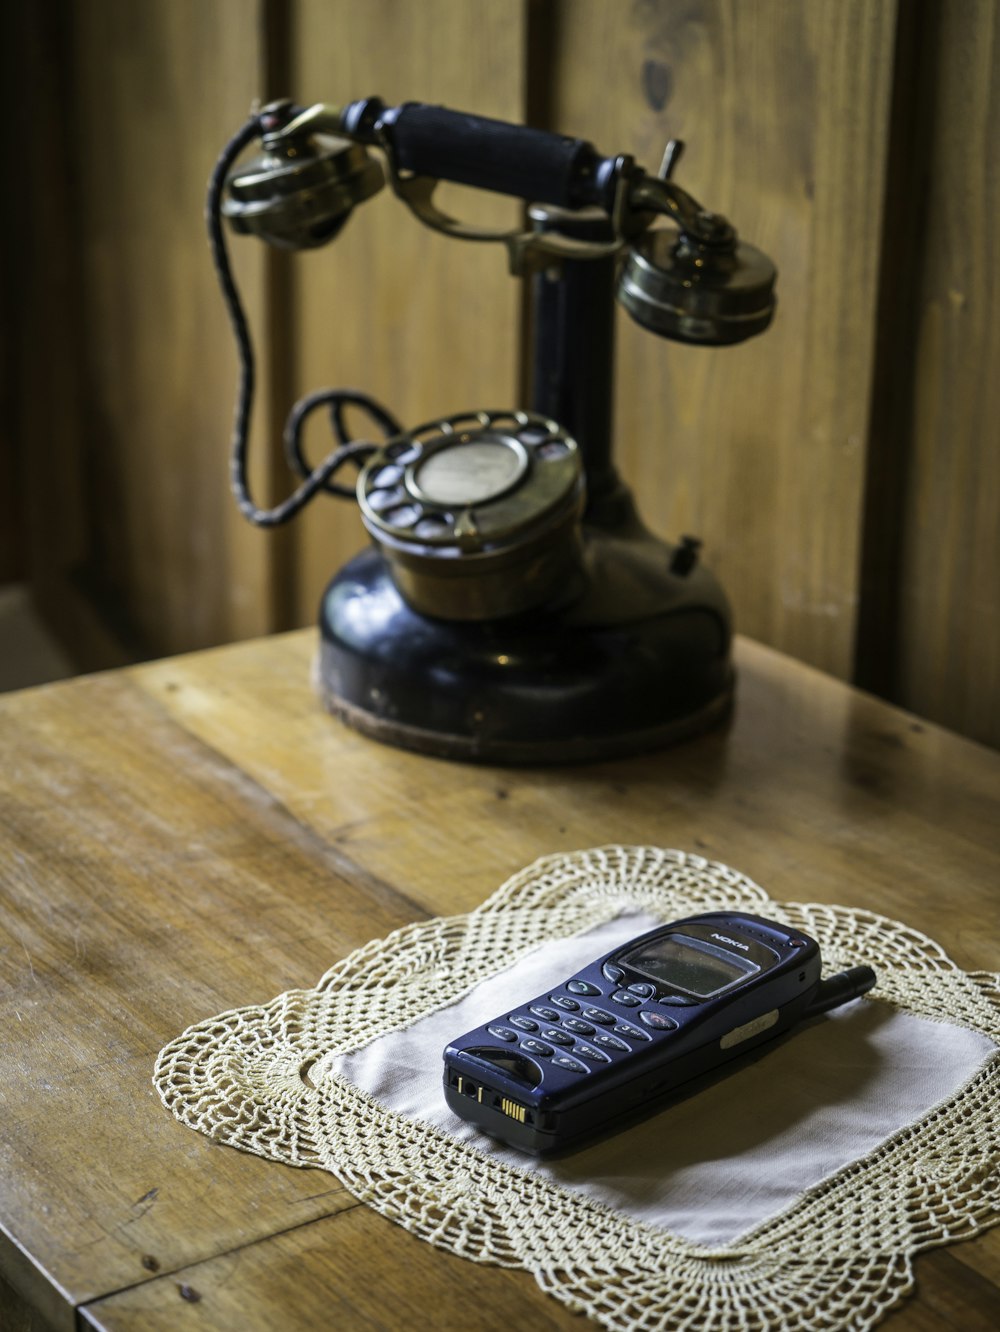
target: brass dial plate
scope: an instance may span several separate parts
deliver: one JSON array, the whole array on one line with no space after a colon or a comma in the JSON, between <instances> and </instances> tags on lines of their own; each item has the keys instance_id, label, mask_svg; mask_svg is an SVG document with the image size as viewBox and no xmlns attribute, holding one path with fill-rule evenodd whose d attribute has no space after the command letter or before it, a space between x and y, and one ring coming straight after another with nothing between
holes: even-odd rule
<instances>
[{"instance_id":1,"label":"brass dial plate","mask_svg":"<svg viewBox=\"0 0 1000 1332\"><path fill-rule=\"evenodd\" d=\"M567 506L575 504L584 485L582 464L576 444L556 421L533 413L481 411L436 420L388 442L373 455L359 477L357 492L363 518L372 535L417 553L423 549L430 557L514 547L525 533L559 520Z\"/></svg>"}]
</instances>

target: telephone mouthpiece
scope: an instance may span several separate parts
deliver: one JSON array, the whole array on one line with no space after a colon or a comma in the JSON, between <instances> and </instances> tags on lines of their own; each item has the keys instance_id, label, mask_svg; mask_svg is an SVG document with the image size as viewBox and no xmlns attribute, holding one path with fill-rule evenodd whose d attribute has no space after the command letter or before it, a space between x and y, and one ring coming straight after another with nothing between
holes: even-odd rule
<instances>
[{"instance_id":1,"label":"telephone mouthpiece","mask_svg":"<svg viewBox=\"0 0 1000 1332\"><path fill-rule=\"evenodd\" d=\"M355 206L378 192L384 184L383 170L363 146L341 139L301 134L286 137L266 136L261 153L238 167L226 178L228 196L221 209L235 231L260 237L276 247L287 249L315 248L328 242L340 231Z\"/></svg>"},{"instance_id":2,"label":"telephone mouthpiece","mask_svg":"<svg viewBox=\"0 0 1000 1332\"><path fill-rule=\"evenodd\" d=\"M704 244L681 232L662 228L645 232L628 250L617 288L617 298L637 323L660 336L692 344L719 345L735 344L766 330L777 304L774 289L777 269L763 252L736 239L721 245Z\"/></svg>"}]
</instances>

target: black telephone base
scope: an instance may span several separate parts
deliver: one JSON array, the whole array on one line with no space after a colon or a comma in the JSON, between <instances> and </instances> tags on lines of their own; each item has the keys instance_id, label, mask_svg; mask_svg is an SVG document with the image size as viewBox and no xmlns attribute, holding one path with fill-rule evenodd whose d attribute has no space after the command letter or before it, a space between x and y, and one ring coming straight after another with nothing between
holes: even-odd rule
<instances>
[{"instance_id":1,"label":"black telephone base","mask_svg":"<svg viewBox=\"0 0 1000 1332\"><path fill-rule=\"evenodd\" d=\"M587 529L584 586L564 604L505 619L480 622L445 621L421 615L404 603L377 548L370 548L351 560L331 581L321 604L317 687L325 707L350 726L382 742L444 758L503 764L546 764L609 759L665 746L723 721L731 709L734 679L729 609L717 581L700 564L680 575L671 569L672 548L644 533L625 536Z\"/></svg>"}]
</instances>

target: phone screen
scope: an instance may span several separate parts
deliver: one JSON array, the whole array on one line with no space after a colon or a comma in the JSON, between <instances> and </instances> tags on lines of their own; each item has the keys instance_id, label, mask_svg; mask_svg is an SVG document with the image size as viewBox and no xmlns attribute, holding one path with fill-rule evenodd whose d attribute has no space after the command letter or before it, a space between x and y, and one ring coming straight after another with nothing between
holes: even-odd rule
<instances>
[{"instance_id":1,"label":"phone screen","mask_svg":"<svg viewBox=\"0 0 1000 1332\"><path fill-rule=\"evenodd\" d=\"M752 961L726 953L709 943L679 934L672 934L640 948L623 959L625 964L650 976L703 998L710 997L731 985L759 971L760 967Z\"/></svg>"}]
</instances>

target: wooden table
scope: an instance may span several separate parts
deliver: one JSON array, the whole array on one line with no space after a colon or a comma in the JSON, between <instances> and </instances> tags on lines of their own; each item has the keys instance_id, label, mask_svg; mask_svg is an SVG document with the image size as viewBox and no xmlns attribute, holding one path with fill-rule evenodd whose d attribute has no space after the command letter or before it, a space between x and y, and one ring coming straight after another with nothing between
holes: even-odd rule
<instances>
[{"instance_id":1,"label":"wooden table","mask_svg":"<svg viewBox=\"0 0 1000 1332\"><path fill-rule=\"evenodd\" d=\"M193 1021L314 982L331 963L364 942L413 920L472 909L510 874L539 855L620 841L690 849L741 868L776 897L875 908L931 934L966 968L997 968L1000 758L748 641L740 642L738 708L732 726L643 759L545 771L459 766L382 747L347 730L320 711L308 684L314 637L305 631L0 698L0 1009L4 1037L0 1051L0 1328L374 1329L546 1329L586 1327L520 1272L480 1266L432 1249L355 1201L330 1175L262 1161L215 1144L176 1123L161 1106L149 1079L157 1050ZM1000 1230L919 1258L917 1294L883 1324L886 1330L1000 1327Z\"/></svg>"}]
</instances>

